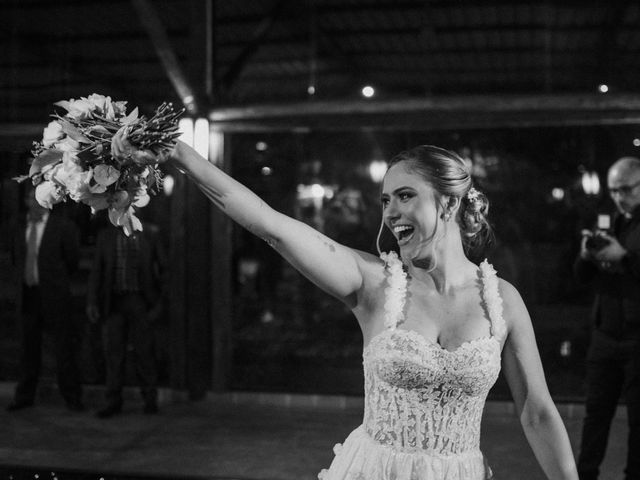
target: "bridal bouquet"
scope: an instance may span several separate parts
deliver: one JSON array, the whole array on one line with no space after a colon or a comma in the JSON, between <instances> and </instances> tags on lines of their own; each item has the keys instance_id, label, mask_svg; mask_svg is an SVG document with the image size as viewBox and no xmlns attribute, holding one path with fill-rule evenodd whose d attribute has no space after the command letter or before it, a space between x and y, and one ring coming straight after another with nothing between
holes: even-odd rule
<instances>
[{"instance_id":1,"label":"bridal bouquet","mask_svg":"<svg viewBox=\"0 0 640 480\"><path fill-rule=\"evenodd\" d=\"M16 177L19 182L31 179L36 188L35 193L38 202L47 209L68 198L89 205L93 212L106 209L111 223L122 228L127 235L143 227L135 214L135 208L147 206L151 194L157 193L161 187L162 176L157 163L149 163L148 158L162 158L174 147L178 137L178 118L183 111L175 112L171 103L164 103L158 107L152 117L139 116L137 107L127 113L125 101L112 101L111 97L95 94L89 96L56 102L55 105L67 111L63 114L53 113L53 119L44 130L42 140L33 142L32 154L33 160L28 175ZM116 134L125 136L134 147L133 154L124 156L114 154L112 140Z\"/></svg>"}]
</instances>

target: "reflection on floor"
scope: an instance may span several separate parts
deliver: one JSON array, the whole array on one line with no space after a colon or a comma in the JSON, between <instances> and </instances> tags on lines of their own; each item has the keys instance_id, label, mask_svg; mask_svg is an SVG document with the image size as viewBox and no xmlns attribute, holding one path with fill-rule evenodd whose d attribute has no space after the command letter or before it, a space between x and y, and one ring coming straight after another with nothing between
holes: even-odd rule
<instances>
[{"instance_id":1,"label":"reflection on floor","mask_svg":"<svg viewBox=\"0 0 640 480\"><path fill-rule=\"evenodd\" d=\"M162 392L160 414L148 416L141 413L142 404L135 391L127 390L124 413L107 420L96 419L92 412L101 406L99 388L87 392L88 411L80 413L67 411L56 393L49 388L49 394L41 395L34 407L11 413L0 409L0 479L140 480L144 479L289 480L313 480L320 469L328 466L333 456L332 447L362 421L362 399L357 397L231 393L211 396L199 402L189 402L167 391ZM504 480L540 480L545 479L528 446L510 403L488 402L483 427L483 450L490 461L497 478ZM626 416L623 408L613 424L609 448L600 480L617 480L621 477L626 455ZM559 405L575 448L579 439L583 410L581 406ZM14 384L0 382L0 407L9 402Z\"/></svg>"}]
</instances>

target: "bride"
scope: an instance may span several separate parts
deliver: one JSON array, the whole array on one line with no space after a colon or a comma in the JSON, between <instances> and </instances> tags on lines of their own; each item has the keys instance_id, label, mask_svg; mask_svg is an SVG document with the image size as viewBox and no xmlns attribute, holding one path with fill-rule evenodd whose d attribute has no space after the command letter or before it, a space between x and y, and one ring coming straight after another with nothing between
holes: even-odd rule
<instances>
[{"instance_id":1,"label":"bride","mask_svg":"<svg viewBox=\"0 0 640 480\"><path fill-rule=\"evenodd\" d=\"M392 251L379 257L341 245L305 224L272 209L256 195L197 154L193 149L179 141L169 160L188 175L218 208L250 231L262 238L312 282L350 307L361 328L364 340L365 404L363 423L334 448L335 457L329 468L319 473L320 480L480 480L493 476L479 449L481 416L488 392L503 367L527 441L548 478L572 480L578 479L567 433L548 391L530 319L524 303L514 287L498 277L486 260L478 268L464 253L481 242L488 232L486 196L473 188L468 168L456 154L434 146L421 146L397 155L391 162L383 183L381 236L391 233L399 255ZM150 153L135 151L123 135L115 135L113 154L157 161Z\"/></svg>"}]
</instances>

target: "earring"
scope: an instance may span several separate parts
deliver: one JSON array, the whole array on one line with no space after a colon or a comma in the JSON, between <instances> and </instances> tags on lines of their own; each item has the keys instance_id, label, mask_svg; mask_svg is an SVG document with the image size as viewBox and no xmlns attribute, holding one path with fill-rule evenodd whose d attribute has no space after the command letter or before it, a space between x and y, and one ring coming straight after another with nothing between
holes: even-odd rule
<instances>
[{"instance_id":1,"label":"earring","mask_svg":"<svg viewBox=\"0 0 640 480\"><path fill-rule=\"evenodd\" d=\"M444 213L442 218L443 218L445 222L448 222L451 216L451 214L450 212L446 212Z\"/></svg>"}]
</instances>

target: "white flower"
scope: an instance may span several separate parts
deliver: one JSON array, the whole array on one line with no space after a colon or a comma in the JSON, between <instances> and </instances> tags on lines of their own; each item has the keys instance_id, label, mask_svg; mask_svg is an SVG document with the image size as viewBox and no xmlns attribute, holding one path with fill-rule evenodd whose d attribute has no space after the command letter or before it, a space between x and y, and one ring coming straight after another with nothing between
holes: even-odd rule
<instances>
[{"instance_id":1,"label":"white flower","mask_svg":"<svg viewBox=\"0 0 640 480\"><path fill-rule=\"evenodd\" d=\"M67 192L71 199L77 202L82 200L92 194L90 186L90 182L92 177L92 170L84 170L79 165L72 161L64 161L57 166L52 178L66 188Z\"/></svg>"},{"instance_id":2,"label":"white flower","mask_svg":"<svg viewBox=\"0 0 640 480\"><path fill-rule=\"evenodd\" d=\"M35 197L38 203L42 206L46 208L51 209L53 205L59 202L63 199L63 194L60 190L59 186L54 183L50 181L44 181L37 186L35 190Z\"/></svg>"},{"instance_id":3,"label":"white flower","mask_svg":"<svg viewBox=\"0 0 640 480\"><path fill-rule=\"evenodd\" d=\"M126 112L126 107L127 101L115 101L117 102L112 102L112 106L117 117L124 116Z\"/></svg>"},{"instance_id":4,"label":"white flower","mask_svg":"<svg viewBox=\"0 0 640 480\"><path fill-rule=\"evenodd\" d=\"M137 190L133 200L132 205L140 208L145 206L149 203L150 199L150 197L148 193L146 188L141 188Z\"/></svg>"},{"instance_id":5,"label":"white flower","mask_svg":"<svg viewBox=\"0 0 640 480\"><path fill-rule=\"evenodd\" d=\"M104 109L103 108L104 115L107 120L114 121L116 118L116 111L110 97L106 97L107 99Z\"/></svg>"},{"instance_id":6,"label":"white flower","mask_svg":"<svg viewBox=\"0 0 640 480\"><path fill-rule=\"evenodd\" d=\"M93 106L98 108L103 111L104 111L107 103L111 103L111 99L110 97L94 93L90 95L85 99L83 96L82 100L86 100L92 104Z\"/></svg>"},{"instance_id":7,"label":"white flower","mask_svg":"<svg viewBox=\"0 0 640 480\"><path fill-rule=\"evenodd\" d=\"M55 143L55 149L63 152L63 161L72 161L77 160L79 152L80 147L80 143L70 137L66 136L62 141Z\"/></svg>"},{"instance_id":8,"label":"white flower","mask_svg":"<svg viewBox=\"0 0 640 480\"><path fill-rule=\"evenodd\" d=\"M84 97L78 100L73 99L60 101L54 104L60 106L67 110L67 116L74 119L85 119L90 117L92 112L96 109L96 105Z\"/></svg>"},{"instance_id":9,"label":"white flower","mask_svg":"<svg viewBox=\"0 0 640 480\"><path fill-rule=\"evenodd\" d=\"M127 236L131 235L135 231L142 231L142 223L136 216L133 207L129 207L123 210L114 207L110 207L108 213L109 218L113 225L118 226L123 228L124 232Z\"/></svg>"},{"instance_id":10,"label":"white flower","mask_svg":"<svg viewBox=\"0 0 640 480\"><path fill-rule=\"evenodd\" d=\"M64 132L60 123L56 121L51 121L45 128L43 132L43 145L46 149L50 147L64 136Z\"/></svg>"}]
</instances>

